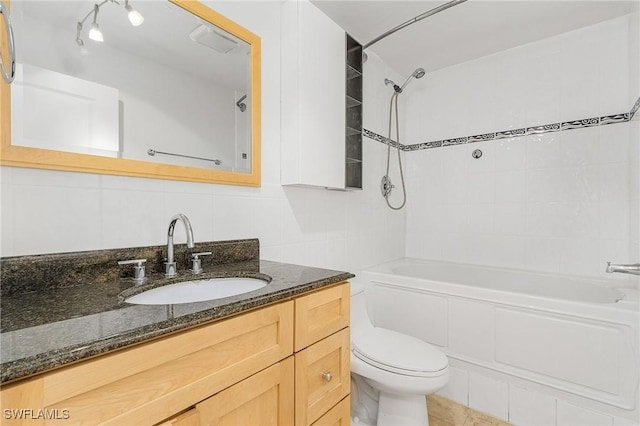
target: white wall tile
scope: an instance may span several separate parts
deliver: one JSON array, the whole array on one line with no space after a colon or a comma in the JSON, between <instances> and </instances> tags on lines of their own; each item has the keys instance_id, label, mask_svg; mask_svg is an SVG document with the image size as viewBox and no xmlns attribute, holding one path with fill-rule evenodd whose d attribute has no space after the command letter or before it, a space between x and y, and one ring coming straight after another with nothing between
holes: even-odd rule
<instances>
[{"instance_id":1,"label":"white wall tile","mask_svg":"<svg viewBox=\"0 0 640 426\"><path fill-rule=\"evenodd\" d=\"M498 223L494 223L496 219L493 204L489 203L490 204L468 204L464 206L467 214L467 220L468 232L476 234L490 234L494 232L495 227L500 225Z\"/></svg>"},{"instance_id":2,"label":"white wall tile","mask_svg":"<svg viewBox=\"0 0 640 426\"><path fill-rule=\"evenodd\" d=\"M599 141L599 154L598 156L601 164L610 163L619 163L623 162L629 158L629 143L630 145L629 123L619 123L614 125L605 125L599 127L600 134Z\"/></svg>"},{"instance_id":3,"label":"white wall tile","mask_svg":"<svg viewBox=\"0 0 640 426\"><path fill-rule=\"evenodd\" d=\"M547 43L546 46L552 45L550 49L537 48L535 44L529 49L526 62L531 76L528 84L524 84L527 99L526 110L526 126L542 125L557 122L561 114L562 86L562 71L558 64L562 62L562 51L551 43Z\"/></svg>"},{"instance_id":4,"label":"white wall tile","mask_svg":"<svg viewBox=\"0 0 640 426\"><path fill-rule=\"evenodd\" d=\"M495 153L495 167L496 171L504 171L513 170L518 171L523 169L525 165L525 158L526 149L525 138L510 138L508 139L501 139L494 142L496 144Z\"/></svg>"},{"instance_id":5,"label":"white wall tile","mask_svg":"<svg viewBox=\"0 0 640 426\"><path fill-rule=\"evenodd\" d=\"M525 260L525 268L532 270L538 270L552 272L559 272L560 268L560 257L563 249L561 240L557 238L526 237Z\"/></svg>"},{"instance_id":6,"label":"white wall tile","mask_svg":"<svg viewBox=\"0 0 640 426\"><path fill-rule=\"evenodd\" d=\"M454 233L469 232L469 219L468 217L469 211L466 204L443 204L434 210L440 210L440 214L437 231Z\"/></svg>"},{"instance_id":7,"label":"white wall tile","mask_svg":"<svg viewBox=\"0 0 640 426\"><path fill-rule=\"evenodd\" d=\"M563 166L564 164L561 159L560 150L560 137L559 132L550 133L535 135L531 135L524 138L526 146L525 148L526 164L526 169L549 168Z\"/></svg>"},{"instance_id":8,"label":"white wall tile","mask_svg":"<svg viewBox=\"0 0 640 426\"><path fill-rule=\"evenodd\" d=\"M13 247L14 230L13 217L14 204L13 197L13 186L8 183L9 182L8 173L3 173L2 177L3 179L0 185L0 256L5 257L13 255L14 252ZM2 168L6 170L10 168Z\"/></svg>"},{"instance_id":9,"label":"white wall tile","mask_svg":"<svg viewBox=\"0 0 640 426\"><path fill-rule=\"evenodd\" d=\"M522 170L512 171L496 172L495 177L495 203L521 203L525 201L526 189L526 173Z\"/></svg>"},{"instance_id":10,"label":"white wall tile","mask_svg":"<svg viewBox=\"0 0 640 426\"><path fill-rule=\"evenodd\" d=\"M600 28L602 32L602 43L607 47L598 55L600 76L599 86L600 90L600 107L601 115L618 114L614 111L622 111L630 106L629 95L638 95L635 91L629 90L630 68L632 60L629 53L633 52L630 48L630 20L628 15L600 23Z\"/></svg>"},{"instance_id":11,"label":"white wall tile","mask_svg":"<svg viewBox=\"0 0 640 426\"><path fill-rule=\"evenodd\" d=\"M562 59L559 64L562 71L562 109L561 120L564 121L599 116L599 84L600 80L598 56L592 54L594 46L604 47L599 29L595 27L593 31L586 30L582 31L578 30L563 34L559 38L563 45L562 54Z\"/></svg>"},{"instance_id":12,"label":"white wall tile","mask_svg":"<svg viewBox=\"0 0 640 426\"><path fill-rule=\"evenodd\" d=\"M436 393L439 395L464 405L468 406L469 376L469 374L467 370L449 366L449 380L446 386Z\"/></svg>"},{"instance_id":13,"label":"white wall tile","mask_svg":"<svg viewBox=\"0 0 640 426\"><path fill-rule=\"evenodd\" d=\"M449 233L447 234L437 234L439 237L439 256L437 259L456 262L468 263L471 259L469 254L470 250L468 239L469 240L468 234L460 233Z\"/></svg>"},{"instance_id":14,"label":"white wall tile","mask_svg":"<svg viewBox=\"0 0 640 426\"><path fill-rule=\"evenodd\" d=\"M137 190L127 191L107 189L101 191L100 205L101 219L95 222L102 234L101 244L85 249L106 248L116 248L166 244L166 236L169 219L165 212L165 196L162 192L141 191ZM185 231L178 225L174 235L175 244L186 242Z\"/></svg>"},{"instance_id":15,"label":"white wall tile","mask_svg":"<svg viewBox=\"0 0 640 426\"><path fill-rule=\"evenodd\" d=\"M614 426L639 426L639 423L636 421L631 421L626 419L615 417L613 423Z\"/></svg>"},{"instance_id":16,"label":"white wall tile","mask_svg":"<svg viewBox=\"0 0 640 426\"><path fill-rule=\"evenodd\" d=\"M485 173L471 173L468 175L467 192L467 201L470 203L493 203L495 200L495 174L493 173L483 172Z\"/></svg>"},{"instance_id":17,"label":"white wall tile","mask_svg":"<svg viewBox=\"0 0 640 426\"><path fill-rule=\"evenodd\" d=\"M501 203L494 206L494 225L496 234L515 235L524 235L526 211L524 203Z\"/></svg>"},{"instance_id":18,"label":"white wall tile","mask_svg":"<svg viewBox=\"0 0 640 426\"><path fill-rule=\"evenodd\" d=\"M100 247L100 220L102 216L100 194L98 189L87 188L20 186L14 189L13 200L13 255L31 254L34 247L38 247L44 253L65 252L90 249ZM57 218L53 224L44 218Z\"/></svg>"},{"instance_id":19,"label":"white wall tile","mask_svg":"<svg viewBox=\"0 0 640 426\"><path fill-rule=\"evenodd\" d=\"M518 426L554 426L556 419L556 400L551 396L519 387L511 385L509 387L509 422Z\"/></svg>"},{"instance_id":20,"label":"white wall tile","mask_svg":"<svg viewBox=\"0 0 640 426\"><path fill-rule=\"evenodd\" d=\"M604 239L626 239L629 235L629 203L626 201L609 201L611 202L599 203L599 236Z\"/></svg>"},{"instance_id":21,"label":"white wall tile","mask_svg":"<svg viewBox=\"0 0 640 426\"><path fill-rule=\"evenodd\" d=\"M600 199L603 201L615 201L628 200L631 194L630 190L629 165L626 161L622 163L613 163L600 165L599 176L599 187Z\"/></svg>"},{"instance_id":22,"label":"white wall tile","mask_svg":"<svg viewBox=\"0 0 640 426\"><path fill-rule=\"evenodd\" d=\"M562 250L560 256L560 272L565 274L574 275L584 275L599 276L602 272L603 264L598 262L599 258L599 248L602 240L594 238L578 238L576 239L564 239L561 244Z\"/></svg>"},{"instance_id":23,"label":"white wall tile","mask_svg":"<svg viewBox=\"0 0 640 426\"><path fill-rule=\"evenodd\" d=\"M100 188L102 176L94 174L48 170L34 169L16 167L12 169L12 182L17 185L44 186L82 188Z\"/></svg>"},{"instance_id":24,"label":"white wall tile","mask_svg":"<svg viewBox=\"0 0 640 426\"><path fill-rule=\"evenodd\" d=\"M472 143L465 146L462 153L462 158L466 160L465 171L472 174L477 173L483 173L494 172L496 167L496 151L497 147L492 143ZM476 149L480 149L483 155L479 158L475 158L471 155ZM496 130L493 128L489 130Z\"/></svg>"},{"instance_id":25,"label":"white wall tile","mask_svg":"<svg viewBox=\"0 0 640 426\"><path fill-rule=\"evenodd\" d=\"M560 166L585 166L597 164L601 162L599 155L600 151L599 137L600 133L598 127L590 127L588 128L576 129L560 132L559 155ZM586 115L581 118L588 118Z\"/></svg>"},{"instance_id":26,"label":"white wall tile","mask_svg":"<svg viewBox=\"0 0 640 426\"><path fill-rule=\"evenodd\" d=\"M613 418L610 416L577 407L563 401L557 401L557 418L556 422L557 426L609 426L613 425Z\"/></svg>"},{"instance_id":27,"label":"white wall tile","mask_svg":"<svg viewBox=\"0 0 640 426\"><path fill-rule=\"evenodd\" d=\"M496 379L473 372L469 372L469 407L484 413L489 414L500 419L508 420L508 406L509 402L508 393L508 384Z\"/></svg>"}]
</instances>

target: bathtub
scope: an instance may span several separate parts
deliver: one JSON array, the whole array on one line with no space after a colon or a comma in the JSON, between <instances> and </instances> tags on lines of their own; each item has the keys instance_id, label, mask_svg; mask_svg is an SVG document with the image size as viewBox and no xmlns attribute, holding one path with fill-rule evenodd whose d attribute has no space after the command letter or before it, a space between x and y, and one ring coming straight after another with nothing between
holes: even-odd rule
<instances>
[{"instance_id":1,"label":"bathtub","mask_svg":"<svg viewBox=\"0 0 640 426\"><path fill-rule=\"evenodd\" d=\"M371 318L374 324L416 337L440 347L454 364L458 364L475 371L487 371L510 383L531 383L557 397L614 415L635 418L638 412L639 353L638 349L639 315L637 290L615 288L608 282L592 279L472 265L413 259L401 259L364 270L359 278L365 285ZM402 309L388 309L390 303Z\"/></svg>"}]
</instances>

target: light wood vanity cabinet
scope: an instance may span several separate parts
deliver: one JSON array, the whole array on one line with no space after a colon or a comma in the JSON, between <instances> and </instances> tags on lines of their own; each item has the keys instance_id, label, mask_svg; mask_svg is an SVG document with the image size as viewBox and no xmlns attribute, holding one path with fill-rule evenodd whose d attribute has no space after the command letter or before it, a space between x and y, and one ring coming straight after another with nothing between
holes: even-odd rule
<instances>
[{"instance_id":1,"label":"light wood vanity cabinet","mask_svg":"<svg viewBox=\"0 0 640 426\"><path fill-rule=\"evenodd\" d=\"M76 424L192 426L201 425L300 425L349 424L349 283L342 283L289 301L273 305L92 359L1 387L2 410L21 409L44 410L44 414L55 414L58 419L33 418L20 420L3 418L3 424L48 424L53 423Z\"/></svg>"}]
</instances>

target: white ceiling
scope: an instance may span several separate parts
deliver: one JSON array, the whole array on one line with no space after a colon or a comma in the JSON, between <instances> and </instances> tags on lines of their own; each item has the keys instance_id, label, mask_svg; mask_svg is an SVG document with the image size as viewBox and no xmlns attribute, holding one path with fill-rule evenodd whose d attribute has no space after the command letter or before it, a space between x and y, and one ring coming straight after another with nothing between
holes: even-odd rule
<instances>
[{"instance_id":1,"label":"white ceiling","mask_svg":"<svg viewBox=\"0 0 640 426\"><path fill-rule=\"evenodd\" d=\"M408 75L419 66L429 72L507 49L624 15L630 12L639 1L617 1L613 0L599 1L556 0L552 1L534 0L470 0L417 22L389 36L367 49L376 54L386 63L402 75ZM310 0L320 9L361 43L365 44L389 30L448 1L424 0L405 0L383 1L359 0Z\"/></svg>"}]
</instances>

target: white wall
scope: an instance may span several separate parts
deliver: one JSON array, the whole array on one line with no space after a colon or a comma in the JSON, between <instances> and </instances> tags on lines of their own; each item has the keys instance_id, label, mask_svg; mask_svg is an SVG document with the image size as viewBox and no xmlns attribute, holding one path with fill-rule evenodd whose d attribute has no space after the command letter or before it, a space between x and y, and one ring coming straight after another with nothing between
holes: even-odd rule
<instances>
[{"instance_id":1,"label":"white wall","mask_svg":"<svg viewBox=\"0 0 640 426\"><path fill-rule=\"evenodd\" d=\"M165 244L168 221L173 213L184 212L191 220L197 241L260 237L262 258L356 272L362 268L402 256L404 251L404 215L391 212L377 192L384 148L381 144L369 141L364 142L364 191L336 192L303 188L284 188L280 186L280 77L279 2L208 2L217 10L261 36L262 40L262 188L249 188L3 167L1 171L1 255L5 256ZM365 92L365 105L375 105L377 93ZM373 73L379 65L372 61L365 66ZM184 241L183 231L177 229L176 242Z\"/></svg>"},{"instance_id":2,"label":"white wall","mask_svg":"<svg viewBox=\"0 0 640 426\"><path fill-rule=\"evenodd\" d=\"M407 211L406 256L456 261L627 280L624 276L604 273L605 261L610 260L617 263L638 262L630 256L631 199L637 199L638 188L628 176L634 164L629 159L630 150L637 150L638 139L634 124L617 124L411 152L408 156L409 200ZM427 78L417 81L408 98L407 143L417 143L628 112L639 93L630 93L630 16L625 16L431 73ZM481 149L484 154L479 160L471 158L471 151Z\"/></svg>"}]
</instances>

